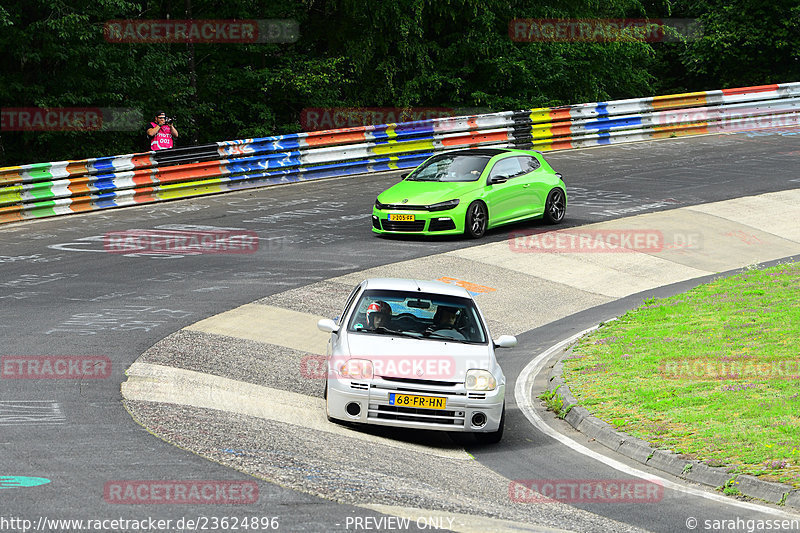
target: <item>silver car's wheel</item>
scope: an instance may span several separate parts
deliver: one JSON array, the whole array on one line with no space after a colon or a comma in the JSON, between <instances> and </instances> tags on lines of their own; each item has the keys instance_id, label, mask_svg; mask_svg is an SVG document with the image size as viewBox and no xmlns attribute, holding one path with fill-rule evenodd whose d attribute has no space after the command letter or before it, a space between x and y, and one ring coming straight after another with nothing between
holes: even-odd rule
<instances>
[{"instance_id":1,"label":"silver car's wheel","mask_svg":"<svg viewBox=\"0 0 800 533\"><path fill-rule=\"evenodd\" d=\"M485 234L488 223L488 212L484 203L479 201L475 201L469 205L466 213L465 222L465 234L472 238L480 238Z\"/></svg>"},{"instance_id":2,"label":"silver car's wheel","mask_svg":"<svg viewBox=\"0 0 800 533\"><path fill-rule=\"evenodd\" d=\"M566 206L566 198L564 192L559 188L554 188L548 195L545 206L544 218L547 223L552 224L557 224L561 222L565 216Z\"/></svg>"},{"instance_id":3,"label":"silver car's wheel","mask_svg":"<svg viewBox=\"0 0 800 533\"><path fill-rule=\"evenodd\" d=\"M503 436L504 431L505 415L505 405L504 403L498 429L496 431L487 433L475 433L475 436L478 443L483 444L495 444L500 442Z\"/></svg>"}]
</instances>

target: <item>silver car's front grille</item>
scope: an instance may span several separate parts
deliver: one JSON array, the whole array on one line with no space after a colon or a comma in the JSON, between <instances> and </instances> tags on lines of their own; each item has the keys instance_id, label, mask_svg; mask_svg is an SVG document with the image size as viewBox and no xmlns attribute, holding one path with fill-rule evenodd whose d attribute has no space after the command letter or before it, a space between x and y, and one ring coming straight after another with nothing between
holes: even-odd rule
<instances>
[{"instance_id":1,"label":"silver car's front grille","mask_svg":"<svg viewBox=\"0 0 800 533\"><path fill-rule=\"evenodd\" d=\"M465 419L463 411L414 408L375 404L370 404L368 412L368 418L387 420L394 420L410 422L416 422L445 425L456 427L463 427Z\"/></svg>"},{"instance_id":2,"label":"silver car's front grille","mask_svg":"<svg viewBox=\"0 0 800 533\"><path fill-rule=\"evenodd\" d=\"M463 383L450 383L435 381L404 379L388 379L384 378L383 382L372 383L372 390L383 390L395 392L418 394L443 394L448 395L465 396L465 390L456 388Z\"/></svg>"},{"instance_id":3,"label":"silver car's front grille","mask_svg":"<svg viewBox=\"0 0 800 533\"><path fill-rule=\"evenodd\" d=\"M369 389L369 385L368 383L360 382L355 382L351 381L350 386L352 389L361 390L367 390Z\"/></svg>"}]
</instances>

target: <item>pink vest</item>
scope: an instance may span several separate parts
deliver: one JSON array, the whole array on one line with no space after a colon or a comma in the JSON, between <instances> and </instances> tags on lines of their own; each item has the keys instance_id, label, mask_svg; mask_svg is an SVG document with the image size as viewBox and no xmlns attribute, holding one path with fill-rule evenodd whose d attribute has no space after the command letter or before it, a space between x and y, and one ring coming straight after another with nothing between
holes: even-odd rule
<instances>
[{"instance_id":1,"label":"pink vest","mask_svg":"<svg viewBox=\"0 0 800 533\"><path fill-rule=\"evenodd\" d=\"M171 129L169 125L163 125L151 140L151 150L155 151L165 149L169 149L173 147L173 137L171 133ZM151 122L151 127L158 127L158 124Z\"/></svg>"}]
</instances>

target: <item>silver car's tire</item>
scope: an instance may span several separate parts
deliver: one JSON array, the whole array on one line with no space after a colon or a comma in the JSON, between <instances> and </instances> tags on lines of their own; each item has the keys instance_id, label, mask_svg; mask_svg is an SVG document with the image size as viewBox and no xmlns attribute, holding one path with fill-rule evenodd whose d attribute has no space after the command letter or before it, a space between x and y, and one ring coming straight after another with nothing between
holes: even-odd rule
<instances>
[{"instance_id":1,"label":"silver car's tire","mask_svg":"<svg viewBox=\"0 0 800 533\"><path fill-rule=\"evenodd\" d=\"M474 434L478 443L483 444L495 444L499 443L502 439L504 431L505 417L505 404L504 404L498 429L496 431L487 433L476 433Z\"/></svg>"}]
</instances>

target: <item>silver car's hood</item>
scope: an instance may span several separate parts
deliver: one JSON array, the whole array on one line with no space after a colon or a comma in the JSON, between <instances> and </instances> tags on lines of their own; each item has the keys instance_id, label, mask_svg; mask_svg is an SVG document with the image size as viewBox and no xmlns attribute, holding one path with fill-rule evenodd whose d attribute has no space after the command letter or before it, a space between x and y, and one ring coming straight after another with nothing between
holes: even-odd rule
<instances>
[{"instance_id":1,"label":"silver car's hood","mask_svg":"<svg viewBox=\"0 0 800 533\"><path fill-rule=\"evenodd\" d=\"M467 370L474 368L488 369L497 377L501 376L502 372L495 372L497 365L491 344L481 345L468 344L451 341L414 339L386 334L357 334L347 333L345 352L333 356L343 361L350 358L368 359L373 361L376 376L437 380L453 382L463 382Z\"/></svg>"}]
</instances>

